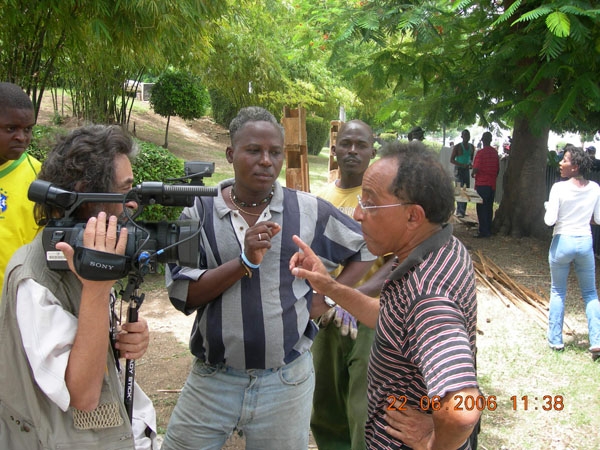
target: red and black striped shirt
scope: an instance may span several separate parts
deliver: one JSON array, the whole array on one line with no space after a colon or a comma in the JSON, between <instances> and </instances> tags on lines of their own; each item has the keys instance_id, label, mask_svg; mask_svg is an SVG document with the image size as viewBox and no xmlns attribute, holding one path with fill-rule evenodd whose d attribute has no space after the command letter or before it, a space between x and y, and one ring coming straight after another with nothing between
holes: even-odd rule
<instances>
[{"instance_id":1,"label":"red and black striped shirt","mask_svg":"<svg viewBox=\"0 0 600 450\"><path fill-rule=\"evenodd\" d=\"M408 258L393 269L381 292L380 307L376 337L371 351L369 367L369 413L366 429L366 437L369 449L409 449L385 432L386 423L383 418L390 398L406 399L406 406L419 408L422 397L444 396L448 393L467 388L478 387L475 364L477 311L475 277L470 255L462 243L452 235L452 227L448 224L439 232L424 242L411 253ZM468 442L459 450L469 450L470 446Z\"/></svg>"}]
</instances>

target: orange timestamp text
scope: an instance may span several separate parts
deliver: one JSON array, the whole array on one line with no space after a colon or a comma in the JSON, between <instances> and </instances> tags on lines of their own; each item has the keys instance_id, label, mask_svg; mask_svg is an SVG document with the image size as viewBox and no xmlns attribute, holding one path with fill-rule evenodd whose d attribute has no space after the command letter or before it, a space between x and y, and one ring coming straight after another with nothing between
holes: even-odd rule
<instances>
[{"instance_id":1,"label":"orange timestamp text","mask_svg":"<svg viewBox=\"0 0 600 450\"><path fill-rule=\"evenodd\" d=\"M480 395L475 396L471 395L462 395L458 394L453 397L455 401L453 406L444 406L442 405L440 396L422 396L419 401L418 408L423 411L438 411L443 409L447 410L451 409L455 411L470 411L475 410L482 411L486 410L491 411L495 411L498 407L498 403L497 396L493 395L488 396ZM521 410L526 411L532 410L555 411L562 411L564 408L564 399L562 395L546 395L537 397L525 396L520 397L514 396L510 397L512 410L515 411ZM398 396L394 395L387 396L388 410L405 411L410 407L407 405L408 399L405 395Z\"/></svg>"}]
</instances>

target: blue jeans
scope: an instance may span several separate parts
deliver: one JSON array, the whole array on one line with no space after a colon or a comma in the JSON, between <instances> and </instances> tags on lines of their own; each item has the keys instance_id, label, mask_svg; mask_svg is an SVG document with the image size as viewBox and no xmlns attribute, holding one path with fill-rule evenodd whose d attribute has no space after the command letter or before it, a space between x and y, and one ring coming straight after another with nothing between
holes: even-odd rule
<instances>
[{"instance_id":1,"label":"blue jeans","mask_svg":"<svg viewBox=\"0 0 600 450\"><path fill-rule=\"evenodd\" d=\"M477 203L476 208L479 225L479 236L489 237L492 233L493 211L495 192L491 186L477 186L475 189L484 202L482 203Z\"/></svg>"},{"instance_id":2,"label":"blue jeans","mask_svg":"<svg viewBox=\"0 0 600 450\"><path fill-rule=\"evenodd\" d=\"M256 369L239 370L223 365L210 365L196 359L170 419L162 450L206 450L221 449L235 430L243 431L247 450L307 450L309 440L309 426L314 386L314 372L311 353L307 352L294 361L280 368L263 370Z\"/></svg>"},{"instance_id":3,"label":"blue jeans","mask_svg":"<svg viewBox=\"0 0 600 450\"><path fill-rule=\"evenodd\" d=\"M549 310L549 317L548 340L550 346L561 348L563 344L562 332L564 316L564 310L567 288L567 283L571 262L573 262L574 267L583 299L587 318L590 348L600 348L600 307L595 282L595 261L591 236L577 236L555 235L552 240L549 253L549 262L551 273L551 290Z\"/></svg>"},{"instance_id":4,"label":"blue jeans","mask_svg":"<svg viewBox=\"0 0 600 450\"><path fill-rule=\"evenodd\" d=\"M456 167L456 182L460 184L460 187L464 187L469 188L470 186L470 169L463 167ZM456 215L466 215L467 202L456 202Z\"/></svg>"}]
</instances>

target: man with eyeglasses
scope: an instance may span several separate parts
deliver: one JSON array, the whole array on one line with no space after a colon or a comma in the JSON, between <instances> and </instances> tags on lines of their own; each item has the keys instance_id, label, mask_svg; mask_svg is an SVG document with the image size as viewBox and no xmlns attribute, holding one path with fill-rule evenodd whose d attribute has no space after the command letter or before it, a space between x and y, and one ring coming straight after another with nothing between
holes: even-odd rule
<instances>
[{"instance_id":1,"label":"man with eyeglasses","mask_svg":"<svg viewBox=\"0 0 600 450\"><path fill-rule=\"evenodd\" d=\"M370 351L375 331L358 321L340 306L331 304L331 308L318 319L320 331L315 338L312 348L315 371L315 388L311 421L311 431L320 450L365 450L365 425L367 418L367 369ZM357 196L360 192L363 175L376 154L372 129L363 121L351 120L340 126L332 152L337 161L340 177L317 192L318 196L330 202L341 211L352 217L357 206ZM367 274L355 285L367 295L378 296L385 277L390 273L392 258L387 264L382 256L373 265ZM331 274L335 277L341 268Z\"/></svg>"},{"instance_id":2,"label":"man with eyeglasses","mask_svg":"<svg viewBox=\"0 0 600 450\"><path fill-rule=\"evenodd\" d=\"M77 274L73 265L74 249L63 240L55 244L56 250L62 251L71 271L55 271L48 268L46 250L40 233L32 242L16 251L6 269L0 314L0 448L5 449L156 449L155 412L150 400L135 383L131 423L123 401L124 395L109 334L109 320L112 289L116 280L98 281L87 280ZM132 139L118 126L91 125L76 129L60 139L43 164L38 178L66 191L94 193L126 193L132 188L133 176L130 159L136 152ZM127 244L127 227L117 231L119 219L124 217L124 205L120 203L99 203L85 202L75 210L74 215L78 220L87 221L83 237L83 246L97 251L123 255ZM123 324L114 344L121 357L132 360L141 358L149 345L148 323L140 317L137 322ZM46 224L48 220L65 216L61 207L38 203L34 208L37 224Z\"/></svg>"},{"instance_id":3,"label":"man with eyeglasses","mask_svg":"<svg viewBox=\"0 0 600 450\"><path fill-rule=\"evenodd\" d=\"M376 255L395 253L395 264L377 300L338 283L331 278L309 247L296 236L292 237L301 249L290 259L290 269L293 275L308 280L316 291L329 297L341 305L363 323L377 329L369 363L368 418L366 428L366 442L369 449L412 449L443 448L469 450L476 448L480 412L475 408L465 409L465 402L473 403L480 397L475 362L476 342L476 292L474 271L468 251L452 233L452 227L448 222L454 207L454 191L452 182L435 155L419 143L393 142L383 149L381 159L371 165L363 177L362 194L354 216L361 224L364 238L370 251Z\"/></svg>"}]
</instances>

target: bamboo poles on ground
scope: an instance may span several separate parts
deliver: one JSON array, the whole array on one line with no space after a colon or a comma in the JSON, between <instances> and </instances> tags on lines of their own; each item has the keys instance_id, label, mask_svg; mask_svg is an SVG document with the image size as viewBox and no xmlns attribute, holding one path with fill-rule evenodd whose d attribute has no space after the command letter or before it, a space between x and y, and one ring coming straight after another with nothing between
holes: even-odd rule
<instances>
[{"instance_id":1,"label":"bamboo poles on ground","mask_svg":"<svg viewBox=\"0 0 600 450\"><path fill-rule=\"evenodd\" d=\"M532 290L516 282L503 270L490 259L484 256L479 250L475 253L480 261L473 261L474 267L478 281L487 287L508 307L513 304L522 311L532 317L541 327L546 327L548 322L548 301ZM569 332L572 328L565 322L565 326Z\"/></svg>"}]
</instances>

